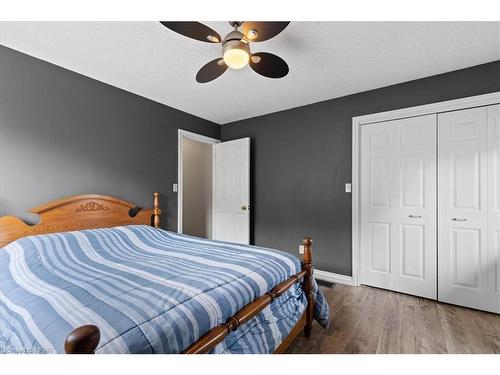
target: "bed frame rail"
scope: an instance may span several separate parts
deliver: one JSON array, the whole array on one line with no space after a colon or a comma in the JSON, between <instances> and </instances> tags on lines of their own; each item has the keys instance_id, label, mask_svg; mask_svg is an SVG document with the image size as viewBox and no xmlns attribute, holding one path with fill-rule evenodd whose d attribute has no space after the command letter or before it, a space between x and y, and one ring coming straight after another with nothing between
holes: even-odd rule
<instances>
[{"instance_id":1,"label":"bed frame rail","mask_svg":"<svg viewBox=\"0 0 500 375\"><path fill-rule=\"evenodd\" d=\"M306 296L308 304L304 315L299 320L296 326L285 340L276 351L280 353L284 351L287 347L300 332L303 325L305 334L308 338L311 332L314 308L313 281L312 252L312 241L310 237L305 237L302 245L304 250L302 266L302 270L288 279L274 287L273 289L244 307L224 323L214 328L209 331L185 350L183 354L202 354L207 353L217 345L223 341L231 332L236 330L255 316L303 278L302 287ZM65 351L69 354L90 354L94 353L99 343L100 333L98 327L91 325L79 327L70 333L65 342Z\"/></svg>"}]
</instances>

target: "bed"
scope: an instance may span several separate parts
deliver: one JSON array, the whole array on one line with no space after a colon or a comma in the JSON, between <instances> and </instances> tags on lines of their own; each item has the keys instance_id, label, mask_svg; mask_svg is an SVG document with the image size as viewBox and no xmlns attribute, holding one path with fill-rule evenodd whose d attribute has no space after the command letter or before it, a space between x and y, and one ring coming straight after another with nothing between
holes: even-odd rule
<instances>
[{"instance_id":1,"label":"bed","mask_svg":"<svg viewBox=\"0 0 500 375\"><path fill-rule=\"evenodd\" d=\"M155 192L153 209L141 209L130 203L110 196L84 195L62 199L31 210L42 218L39 224L31 226L14 217L0 217L0 351L4 353L235 353L282 353L302 330L309 336L314 317L323 327L328 325L328 306L313 277L311 238L303 240L303 261L287 253L272 249L203 239L175 233L160 229L160 215L159 194Z\"/></svg>"}]
</instances>

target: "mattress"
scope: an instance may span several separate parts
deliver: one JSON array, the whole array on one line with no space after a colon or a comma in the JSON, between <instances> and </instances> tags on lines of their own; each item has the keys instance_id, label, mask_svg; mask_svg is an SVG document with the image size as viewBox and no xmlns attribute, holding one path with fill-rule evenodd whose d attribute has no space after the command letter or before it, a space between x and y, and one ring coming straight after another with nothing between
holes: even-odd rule
<instances>
[{"instance_id":1,"label":"mattress","mask_svg":"<svg viewBox=\"0 0 500 375\"><path fill-rule=\"evenodd\" d=\"M141 225L48 234L26 237L12 243L0 250L0 353L64 353L64 340L75 327L92 323L100 328L102 338L95 353L180 353L209 330L223 323L243 307L301 270L301 263L297 257L274 249L202 239ZM296 284L250 321L231 334L211 352L216 353L271 353L288 334L305 309L307 302L300 286ZM325 327L328 323L328 306L316 283L313 289L316 295L315 318Z\"/></svg>"}]
</instances>

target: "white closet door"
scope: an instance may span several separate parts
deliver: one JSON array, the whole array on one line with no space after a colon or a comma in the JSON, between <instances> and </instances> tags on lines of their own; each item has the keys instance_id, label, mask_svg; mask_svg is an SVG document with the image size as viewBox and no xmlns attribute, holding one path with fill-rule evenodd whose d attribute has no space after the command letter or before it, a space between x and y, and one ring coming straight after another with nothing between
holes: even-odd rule
<instances>
[{"instance_id":1,"label":"white closet door","mask_svg":"<svg viewBox=\"0 0 500 375\"><path fill-rule=\"evenodd\" d=\"M488 211L487 188L487 151L488 145L487 108L483 107L441 114L438 117L438 134L439 174L438 178L439 194L438 231L439 235L438 252L439 265L438 274L438 297L440 301L486 310L489 310L488 293L488 274L487 227Z\"/></svg>"},{"instance_id":2,"label":"white closet door","mask_svg":"<svg viewBox=\"0 0 500 375\"><path fill-rule=\"evenodd\" d=\"M436 115L424 116L368 125L364 125L361 130L361 281L364 284L430 298L436 299Z\"/></svg>"},{"instance_id":3,"label":"white closet door","mask_svg":"<svg viewBox=\"0 0 500 375\"><path fill-rule=\"evenodd\" d=\"M490 305L490 311L500 313L500 105L488 107L488 153L489 157L488 162L488 250L489 289L490 293L489 299Z\"/></svg>"}]
</instances>

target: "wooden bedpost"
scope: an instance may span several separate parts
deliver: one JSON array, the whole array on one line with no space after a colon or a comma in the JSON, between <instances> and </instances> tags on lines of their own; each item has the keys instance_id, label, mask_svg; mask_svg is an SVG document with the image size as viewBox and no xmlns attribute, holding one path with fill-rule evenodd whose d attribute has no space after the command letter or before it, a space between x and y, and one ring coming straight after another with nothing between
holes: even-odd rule
<instances>
[{"instance_id":1,"label":"wooden bedpost","mask_svg":"<svg viewBox=\"0 0 500 375\"><path fill-rule=\"evenodd\" d=\"M303 247L304 251L303 256L303 270L307 272L304 274L303 289L308 303L306 311L306 324L304 328L304 332L306 337L310 337L312 327L314 307L315 302L313 294L313 277L312 254L312 239L309 237L305 237L303 241Z\"/></svg>"},{"instance_id":2,"label":"wooden bedpost","mask_svg":"<svg viewBox=\"0 0 500 375\"><path fill-rule=\"evenodd\" d=\"M68 354L94 354L100 340L100 332L98 328L94 325L85 325L77 328L70 333L66 339L64 346L65 352Z\"/></svg>"},{"instance_id":3,"label":"wooden bedpost","mask_svg":"<svg viewBox=\"0 0 500 375\"><path fill-rule=\"evenodd\" d=\"M155 228L159 228L160 226L160 219L161 211L160 207L159 198L160 194L158 192L154 192L153 212L153 225Z\"/></svg>"}]
</instances>

